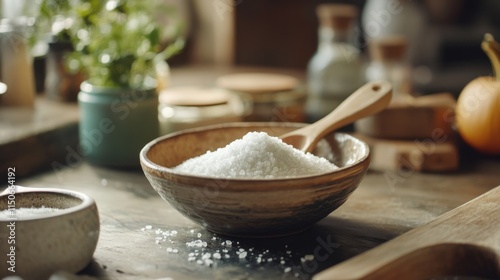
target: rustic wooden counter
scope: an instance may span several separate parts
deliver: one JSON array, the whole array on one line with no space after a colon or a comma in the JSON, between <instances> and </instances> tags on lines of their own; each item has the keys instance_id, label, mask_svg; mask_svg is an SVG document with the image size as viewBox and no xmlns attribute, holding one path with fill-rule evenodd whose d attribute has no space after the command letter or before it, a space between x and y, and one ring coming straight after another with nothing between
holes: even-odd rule
<instances>
[{"instance_id":1,"label":"rustic wooden counter","mask_svg":"<svg viewBox=\"0 0 500 280\"><path fill-rule=\"evenodd\" d=\"M84 162L74 162L72 167L56 171L49 171L18 182L22 186L64 188L83 192L96 199L101 219L101 232L93 263L82 273L97 276L101 279L161 279L167 277L174 279L307 279L324 269L361 253L427 222L500 184L500 160L479 159L453 174L421 174L417 173L395 174L369 172L359 187L344 205L306 232L289 237L269 239L240 239L211 234L182 216L168 204L161 199L151 187L140 170L115 170L90 165ZM243 259L240 250L247 253Z\"/></svg>"},{"instance_id":2,"label":"rustic wooden counter","mask_svg":"<svg viewBox=\"0 0 500 280\"><path fill-rule=\"evenodd\" d=\"M241 239L212 234L185 218L159 197L146 180L141 170L120 170L90 165L81 158L67 155L51 161L61 164L50 165L42 172L17 180L19 185L33 187L51 187L69 189L84 192L95 199L100 213L101 225L100 239L91 264L81 273L103 279L308 279L318 272L370 249L408 231L431 221L440 215L500 185L500 159L482 156L466 151L459 170L452 173L438 174L420 173L410 170L400 170L396 172L369 172L358 188L343 206L305 232L288 237L267 239ZM185 83L180 79L175 84L181 85L190 82L184 75ZM7 182L0 182L0 189L4 188ZM51 168L50 166L67 166L64 168ZM22 149L16 153L25 154Z\"/></svg>"}]
</instances>

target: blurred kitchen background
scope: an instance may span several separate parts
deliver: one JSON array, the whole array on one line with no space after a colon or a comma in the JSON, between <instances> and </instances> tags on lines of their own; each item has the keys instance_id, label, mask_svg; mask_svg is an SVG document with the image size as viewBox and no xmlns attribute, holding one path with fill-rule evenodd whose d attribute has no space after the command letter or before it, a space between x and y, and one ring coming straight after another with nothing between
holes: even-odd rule
<instances>
[{"instance_id":1,"label":"blurred kitchen background","mask_svg":"<svg viewBox=\"0 0 500 280\"><path fill-rule=\"evenodd\" d=\"M313 121L327 114L343 99L368 80L389 77L397 93L425 96L443 93L448 95L435 95L435 99L412 99L401 107L395 107L386 115L359 124L357 132L384 140L403 139L400 150L415 149L413 140L432 137L436 129L443 129L449 137L445 143L433 142L443 148L442 155L434 152L434 164L428 170L452 170L458 167L458 149L454 137L454 124L452 118L455 102L464 86L477 77L493 74L491 63L480 46L486 32L500 39L500 0L353 0L349 1L259 0L163 0L174 9L156 18L159 23L180 28L166 32L165 42L171 44L180 37L183 42L179 52L157 68L159 103L160 135L194 126L234 121ZM54 146L55 154L33 163L34 169L68 155L66 139L73 139L72 144L76 145L75 130L84 127L76 109L76 99L83 77L64 74L63 53L69 46L50 43L55 37L49 33L66 25L64 14L56 25L33 32L41 1L2 0L0 35L2 39L0 80L8 85L7 94L1 94L7 87L0 83L0 139L4 144L0 155L21 163L20 155L11 148L18 140L71 124L71 138L58 139ZM30 111L8 108L9 90L19 90L20 94L9 94L20 104L26 104ZM131 150L131 159L137 164L137 150L154 137L147 137ZM111 9L134 1L109 0ZM51 3L86 3L84 0L50 0ZM33 72L33 87L36 93L31 97L29 72ZM425 170L422 159L414 168ZM252 75L222 77L241 72ZM53 100L62 104L73 104L75 107L59 106ZM143 122L155 126L156 120ZM184 86L201 86L205 88L188 88ZM391 141L386 147L395 147ZM95 124L88 126L91 132ZM84 139L80 130L80 142ZM394 131L385 131L390 126Z\"/></svg>"},{"instance_id":2,"label":"blurred kitchen background","mask_svg":"<svg viewBox=\"0 0 500 280\"><path fill-rule=\"evenodd\" d=\"M353 41L368 61L366 40L371 36L376 36L387 33L402 33L408 36L413 50L410 59L413 70L413 80L415 92L430 93L447 91L457 95L467 82L478 76L491 74L490 63L480 47L480 43L484 34L488 32L500 37L500 2L493 0L413 0L376 0L328 1L274 0L164 0L176 7L179 18L184 22L185 47L181 53L170 60L171 67L189 64L244 65L299 69L305 70L308 62L316 51L318 43L318 18L316 14L316 6L323 3L345 3L359 7L359 13L352 28ZM4 1L2 7L2 17L14 17L21 13L33 15L36 1ZM34 57L39 91L43 91L41 87L46 49L39 45L31 51ZM376 13L387 6L396 3L402 11L387 18L383 13ZM384 30L379 32L369 26L370 15L372 20L379 20L379 27ZM23 2L31 3L23 7Z\"/></svg>"},{"instance_id":3,"label":"blurred kitchen background","mask_svg":"<svg viewBox=\"0 0 500 280\"><path fill-rule=\"evenodd\" d=\"M447 91L457 95L469 81L478 76L492 74L490 62L480 47L480 43L485 33L490 32L496 37L500 36L500 2L493 0L419 0L391 0L313 1L291 0L201 0L182 2L190 23L187 46L183 54L173 59L172 63L203 63L251 65L305 69L308 62L316 51L318 43L318 19L314 8L320 3L345 3L358 6L359 14L353 27L354 39L363 54L367 57L367 48L366 41L371 34L363 22L370 14L369 7L383 7L393 2L400 3L402 10L399 14L392 14L385 24L381 18L381 28L410 36L414 51L411 55L410 61L414 69L413 79L415 91L423 93L431 93Z\"/></svg>"}]
</instances>

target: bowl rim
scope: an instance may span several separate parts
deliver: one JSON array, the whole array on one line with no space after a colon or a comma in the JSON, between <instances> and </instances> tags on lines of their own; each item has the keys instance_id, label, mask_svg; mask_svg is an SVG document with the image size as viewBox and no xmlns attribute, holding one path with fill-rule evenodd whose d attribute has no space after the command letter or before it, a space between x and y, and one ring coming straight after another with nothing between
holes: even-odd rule
<instances>
[{"instance_id":1,"label":"bowl rim","mask_svg":"<svg viewBox=\"0 0 500 280\"><path fill-rule=\"evenodd\" d=\"M229 123L210 125L183 130L167 134L156 138L145 145L140 152L140 162L143 170L146 175L151 176L150 170L163 174L168 174L170 177L180 179L181 181L192 180L219 180L228 183L264 183L275 182L304 181L321 178L328 178L332 181L332 176L336 175L340 177L347 176L350 170L354 173L356 168L364 164L368 165L370 157L370 151L369 147L365 142L354 136L346 133L338 132L333 132L336 134L345 135L353 139L365 148L366 152L360 159L349 165L341 167L330 172L318 174L278 178L271 179L267 178L232 178L218 177L194 175L190 175L174 171L173 168L162 166L153 162L148 156L149 151L156 145L167 139L181 136L187 134L197 132L213 130L224 128L230 128L250 126L273 127L301 127L308 124L295 122L291 123L267 122L232 122ZM257 190L260 187L255 186ZM232 184L226 184L229 186Z\"/></svg>"},{"instance_id":2,"label":"bowl rim","mask_svg":"<svg viewBox=\"0 0 500 280\"><path fill-rule=\"evenodd\" d=\"M77 205L68 208L60 209L62 211L58 211L33 217L22 217L14 216L11 218L6 218L0 217L0 222L24 221L39 220L44 220L48 219L55 218L66 215L70 215L80 211L82 211L95 205L95 202L93 198L83 193L76 191L63 189L53 188L24 187L18 185L14 185L15 189L14 195L20 194L37 193L47 193L63 195L70 196L79 199L81 202ZM9 190L10 186L0 193L0 198L8 196L12 194ZM16 207L15 210L20 209ZM9 208L1 210L7 210Z\"/></svg>"}]
</instances>

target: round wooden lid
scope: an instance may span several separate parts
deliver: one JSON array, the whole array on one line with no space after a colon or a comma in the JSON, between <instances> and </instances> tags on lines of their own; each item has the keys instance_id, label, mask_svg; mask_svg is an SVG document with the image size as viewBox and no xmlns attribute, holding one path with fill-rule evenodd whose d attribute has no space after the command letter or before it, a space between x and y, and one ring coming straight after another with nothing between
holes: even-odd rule
<instances>
[{"instance_id":1,"label":"round wooden lid","mask_svg":"<svg viewBox=\"0 0 500 280\"><path fill-rule=\"evenodd\" d=\"M191 87L176 87L172 88L169 88L161 92L159 97L160 103L165 104L176 106L210 106L227 104L230 99L229 93L219 89L213 88Z\"/></svg>"},{"instance_id":2,"label":"round wooden lid","mask_svg":"<svg viewBox=\"0 0 500 280\"><path fill-rule=\"evenodd\" d=\"M332 28L336 30L342 30L347 31L351 26L354 20L358 15L358 9L356 6L345 4L321 4L317 6L316 11L321 26L328 27Z\"/></svg>"},{"instance_id":3,"label":"round wooden lid","mask_svg":"<svg viewBox=\"0 0 500 280\"><path fill-rule=\"evenodd\" d=\"M216 81L216 85L221 88L233 91L249 93L253 94L286 91L296 88L299 82L296 78L287 75L266 73L241 73L239 74L232 74L219 77Z\"/></svg>"},{"instance_id":4,"label":"round wooden lid","mask_svg":"<svg viewBox=\"0 0 500 280\"><path fill-rule=\"evenodd\" d=\"M373 60L384 61L392 61L403 60L406 54L407 46L408 44L407 39L401 36L390 36L381 38L373 39L369 41L369 51L370 55Z\"/></svg>"}]
</instances>

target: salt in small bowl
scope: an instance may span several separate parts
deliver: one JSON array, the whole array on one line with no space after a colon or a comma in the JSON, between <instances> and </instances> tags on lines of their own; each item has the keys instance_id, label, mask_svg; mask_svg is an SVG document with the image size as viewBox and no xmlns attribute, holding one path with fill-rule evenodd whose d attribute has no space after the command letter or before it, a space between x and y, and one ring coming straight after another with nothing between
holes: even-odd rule
<instances>
[{"instance_id":1,"label":"salt in small bowl","mask_svg":"<svg viewBox=\"0 0 500 280\"><path fill-rule=\"evenodd\" d=\"M64 271L75 273L83 269L90 263L98 241L100 226L97 206L92 198L80 192L60 189L42 188L29 188L17 186L10 186L0 194L0 211L8 209L12 210L5 216L0 216L0 253L8 260L1 265L0 278L11 275L19 276L25 279L48 279L51 274L57 271ZM43 207L50 208L58 208L59 210L49 213L26 216L22 217L22 211L16 214L16 208L38 208ZM15 205L15 209L9 207Z\"/></svg>"}]
</instances>

